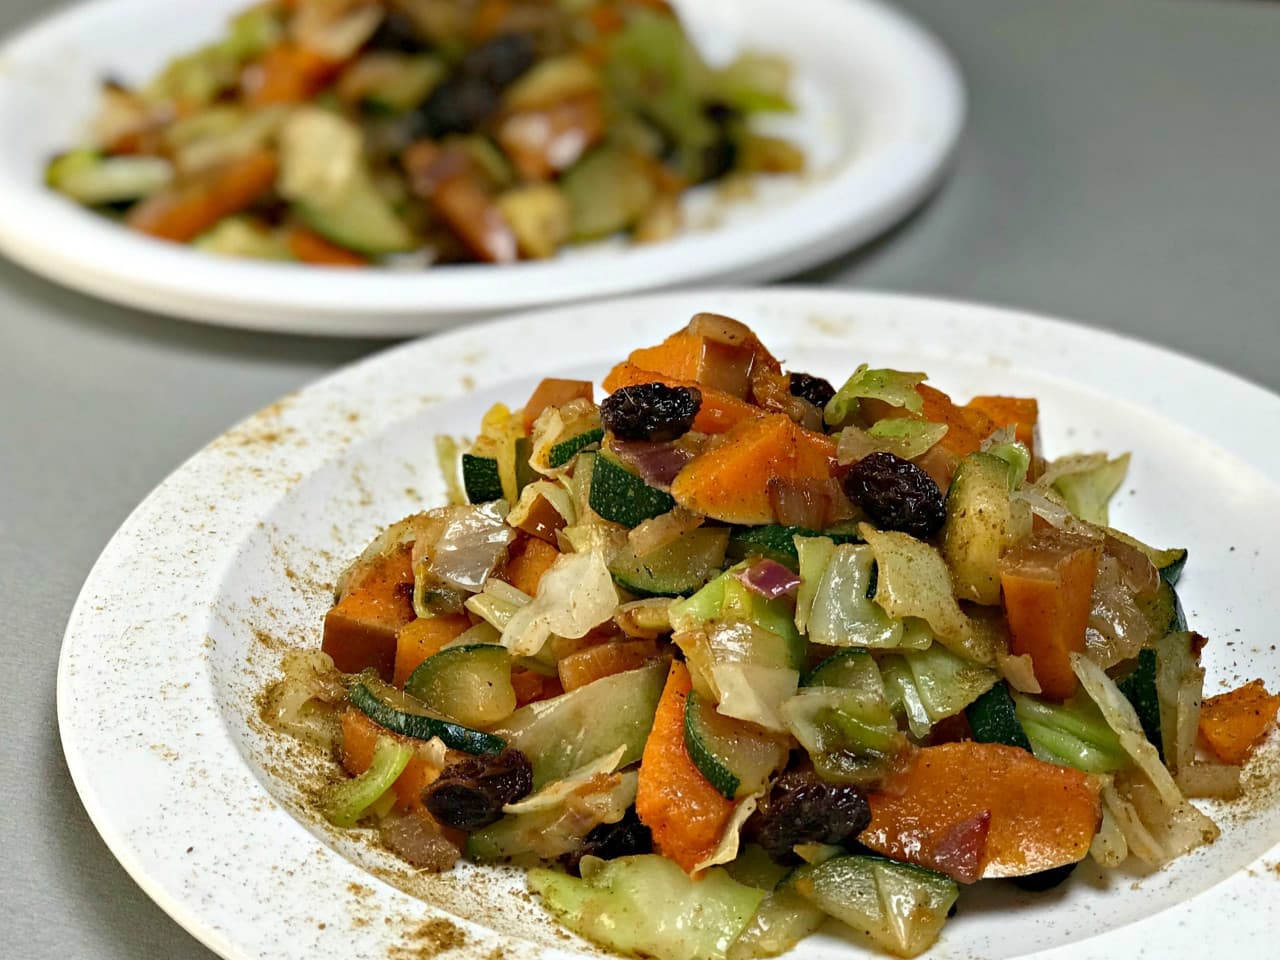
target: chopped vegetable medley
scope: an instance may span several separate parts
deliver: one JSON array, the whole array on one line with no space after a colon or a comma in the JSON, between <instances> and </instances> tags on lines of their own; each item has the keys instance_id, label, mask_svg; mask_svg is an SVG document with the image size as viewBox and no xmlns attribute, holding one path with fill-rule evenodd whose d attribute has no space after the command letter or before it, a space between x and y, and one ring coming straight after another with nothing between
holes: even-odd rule
<instances>
[{"instance_id":1,"label":"chopped vegetable medley","mask_svg":"<svg viewBox=\"0 0 1280 960\"><path fill-rule=\"evenodd\" d=\"M174 60L150 82L133 88L110 80L88 144L55 157L45 171L51 188L146 235L224 255L347 268L383 263L409 267L460 261L500 263L553 257L565 245L622 233L641 243L666 239L681 227L680 197L695 185L747 175L800 172L805 160L797 146L754 129L753 117L790 109L788 65L752 51L721 67L706 63L665 0L268 0L237 15L221 39Z\"/></svg>"},{"instance_id":2,"label":"chopped vegetable medley","mask_svg":"<svg viewBox=\"0 0 1280 960\"><path fill-rule=\"evenodd\" d=\"M1239 794L1241 766L1273 727L1280 701L1258 681L1203 702L1202 636L1187 630L1175 589L1187 551L1155 549L1107 525L1107 500L1122 483L1128 459L1094 455L1045 460L1035 399L986 397L961 405L914 373L858 367L842 386L784 367L745 325L705 313L658 345L636 350L605 376L611 392L598 406L590 382L544 379L523 409L491 408L470 448L445 464L458 500L392 524L342 576L319 651L291 653L269 699L278 727L332 749L349 776L328 789L319 808L336 827L373 828L414 866L443 871L460 859L528 865L529 886L562 924L609 949L670 960L740 960L783 953L825 921L844 923L893 956L914 957L934 944L965 886L1008 878L1033 891L1060 883L1086 856L1109 868L1133 858L1154 869L1216 838L1219 828L1188 799Z\"/></svg>"}]
</instances>

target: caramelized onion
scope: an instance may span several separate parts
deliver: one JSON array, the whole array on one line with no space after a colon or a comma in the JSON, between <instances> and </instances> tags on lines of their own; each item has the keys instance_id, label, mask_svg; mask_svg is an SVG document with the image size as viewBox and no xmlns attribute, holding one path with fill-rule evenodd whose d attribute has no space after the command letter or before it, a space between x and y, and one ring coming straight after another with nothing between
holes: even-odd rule
<instances>
[{"instance_id":1,"label":"caramelized onion","mask_svg":"<svg viewBox=\"0 0 1280 960\"><path fill-rule=\"evenodd\" d=\"M664 490L669 489L677 474L693 458L694 453L687 445L675 443L627 442L614 438L609 448L623 463L635 470L650 485Z\"/></svg>"}]
</instances>

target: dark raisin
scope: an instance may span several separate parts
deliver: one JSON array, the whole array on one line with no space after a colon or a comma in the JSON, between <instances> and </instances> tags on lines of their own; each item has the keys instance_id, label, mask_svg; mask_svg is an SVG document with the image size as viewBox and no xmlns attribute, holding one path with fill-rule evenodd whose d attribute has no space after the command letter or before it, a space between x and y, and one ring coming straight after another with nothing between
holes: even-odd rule
<instances>
[{"instance_id":1,"label":"dark raisin","mask_svg":"<svg viewBox=\"0 0 1280 960\"><path fill-rule=\"evenodd\" d=\"M587 833L583 844L578 850L562 855L560 861L571 874L578 875L580 860L586 856L593 856L606 860L627 856L653 852L651 830L639 820L634 807L628 809L622 819L612 824L600 824Z\"/></svg>"},{"instance_id":2,"label":"dark raisin","mask_svg":"<svg viewBox=\"0 0 1280 960\"><path fill-rule=\"evenodd\" d=\"M498 35L468 53L461 64L461 73L482 80L499 89L508 86L534 65L536 53L534 41L528 34L513 34Z\"/></svg>"},{"instance_id":3,"label":"dark raisin","mask_svg":"<svg viewBox=\"0 0 1280 960\"><path fill-rule=\"evenodd\" d=\"M405 14L398 11L389 11L383 18L378 28L368 42L367 49L379 51L411 53L420 52L426 48L427 44L412 19Z\"/></svg>"},{"instance_id":4,"label":"dark raisin","mask_svg":"<svg viewBox=\"0 0 1280 960\"><path fill-rule=\"evenodd\" d=\"M783 863L799 862L793 849L798 843L851 844L870 822L871 814L865 794L856 785L825 782L811 770L793 770L783 774L773 786L769 794L748 821L746 827L748 837L760 844L773 859Z\"/></svg>"},{"instance_id":5,"label":"dark raisin","mask_svg":"<svg viewBox=\"0 0 1280 960\"><path fill-rule=\"evenodd\" d=\"M659 383L648 383L618 389L601 403L602 424L618 439L636 441L668 442L679 438L690 430L701 405L701 391L692 387L672 387Z\"/></svg>"},{"instance_id":6,"label":"dark raisin","mask_svg":"<svg viewBox=\"0 0 1280 960\"><path fill-rule=\"evenodd\" d=\"M442 825L464 831L473 831L497 822L502 816L502 807L531 793L533 781L531 764L523 753L513 748L509 748L494 756L470 757L449 765L437 780L423 790L422 799L427 809Z\"/></svg>"},{"instance_id":7,"label":"dark raisin","mask_svg":"<svg viewBox=\"0 0 1280 960\"><path fill-rule=\"evenodd\" d=\"M472 132L497 111L501 102L501 91L486 79L462 74L450 78L438 86L414 116L414 122L410 131L414 138L425 137L437 138L450 134L463 134Z\"/></svg>"},{"instance_id":8,"label":"dark raisin","mask_svg":"<svg viewBox=\"0 0 1280 960\"><path fill-rule=\"evenodd\" d=\"M1064 882L1077 867L1075 862L1028 875L1010 878L1013 883L1020 888L1032 892L1043 892L1053 888Z\"/></svg>"},{"instance_id":9,"label":"dark raisin","mask_svg":"<svg viewBox=\"0 0 1280 960\"><path fill-rule=\"evenodd\" d=\"M823 378L799 372L792 372L788 379L789 391L791 395L808 401L821 410L834 396L836 391L830 382Z\"/></svg>"},{"instance_id":10,"label":"dark raisin","mask_svg":"<svg viewBox=\"0 0 1280 960\"><path fill-rule=\"evenodd\" d=\"M880 529L900 531L921 539L927 539L941 528L945 519L944 498L939 488L927 472L910 462L888 452L875 452L857 462L844 479L844 488L849 497L859 504Z\"/></svg>"}]
</instances>

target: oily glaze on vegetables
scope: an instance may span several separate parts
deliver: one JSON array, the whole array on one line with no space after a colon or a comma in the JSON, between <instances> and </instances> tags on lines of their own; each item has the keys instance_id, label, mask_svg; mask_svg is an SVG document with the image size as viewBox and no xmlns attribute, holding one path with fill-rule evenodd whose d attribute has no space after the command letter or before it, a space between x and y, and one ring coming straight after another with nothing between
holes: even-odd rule
<instances>
[{"instance_id":1,"label":"oily glaze on vegetables","mask_svg":"<svg viewBox=\"0 0 1280 960\"><path fill-rule=\"evenodd\" d=\"M1037 434L1040 411L1034 399L984 396L962 405L912 372L857 366L839 387L811 373L786 370L747 327L727 317L702 313L660 344L635 350L604 377L610 393L598 406L590 382L547 378L520 408L492 407L467 449L441 442L456 501L393 523L342 575L319 652L292 652L265 706L280 728L333 750L345 774L319 797L319 809L335 826L373 828L412 864L440 871L460 859L529 865L529 886L562 924L607 948L670 960L744 960L786 952L826 919L896 956L915 956L933 945L967 886L1010 879L1033 891L1059 884L1087 856L1108 869L1130 858L1155 869L1217 837L1217 826L1187 798L1238 796L1242 766L1272 728L1280 701L1259 682L1204 700L1203 636L1188 631L1175 588L1187 551L1156 549L1108 525L1107 505L1129 461L1093 453L1046 460Z\"/></svg>"},{"instance_id":2,"label":"oily glaze on vegetables","mask_svg":"<svg viewBox=\"0 0 1280 960\"><path fill-rule=\"evenodd\" d=\"M788 109L789 68L782 61L750 52L717 68L704 63L665 0L491 0L265 0L233 18L223 37L170 63L158 76L137 87L108 82L89 144L55 157L45 169L48 186L142 234L219 254L348 269L383 263L416 266L455 261L508 262L552 257L565 245L624 233L638 243L666 239L681 228L680 196L695 185L760 174L799 172L805 158L787 142L752 131L753 116ZM551 394L525 407L530 424L544 404L566 400Z\"/></svg>"}]
</instances>

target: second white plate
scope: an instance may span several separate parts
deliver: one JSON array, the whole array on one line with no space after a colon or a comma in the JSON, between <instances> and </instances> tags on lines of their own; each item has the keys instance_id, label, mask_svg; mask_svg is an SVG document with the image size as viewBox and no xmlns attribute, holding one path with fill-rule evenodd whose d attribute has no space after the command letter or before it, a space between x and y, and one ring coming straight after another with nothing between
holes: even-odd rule
<instances>
[{"instance_id":1,"label":"second white plate","mask_svg":"<svg viewBox=\"0 0 1280 960\"><path fill-rule=\"evenodd\" d=\"M745 200L722 204L706 191L690 200L689 229L670 241L645 247L599 244L571 251L552 261L504 266L462 265L411 272L329 270L223 259L132 234L50 192L40 181L47 157L76 143L95 107L98 84L107 74L141 82L176 54L208 41L246 0L205 0L198 4L174 4L159 0L90 0L26 30L0 49L0 252L56 282L130 306L219 324L300 333L360 336L417 334L497 311L712 281L762 282L796 272L864 242L912 210L940 176L961 127L964 97L958 74L942 48L910 19L872 0L703 0L689 5L692 32L707 56L720 60L745 47L781 54L795 64L797 112L782 130L805 148L812 167L803 178L773 178Z\"/></svg>"}]
</instances>

